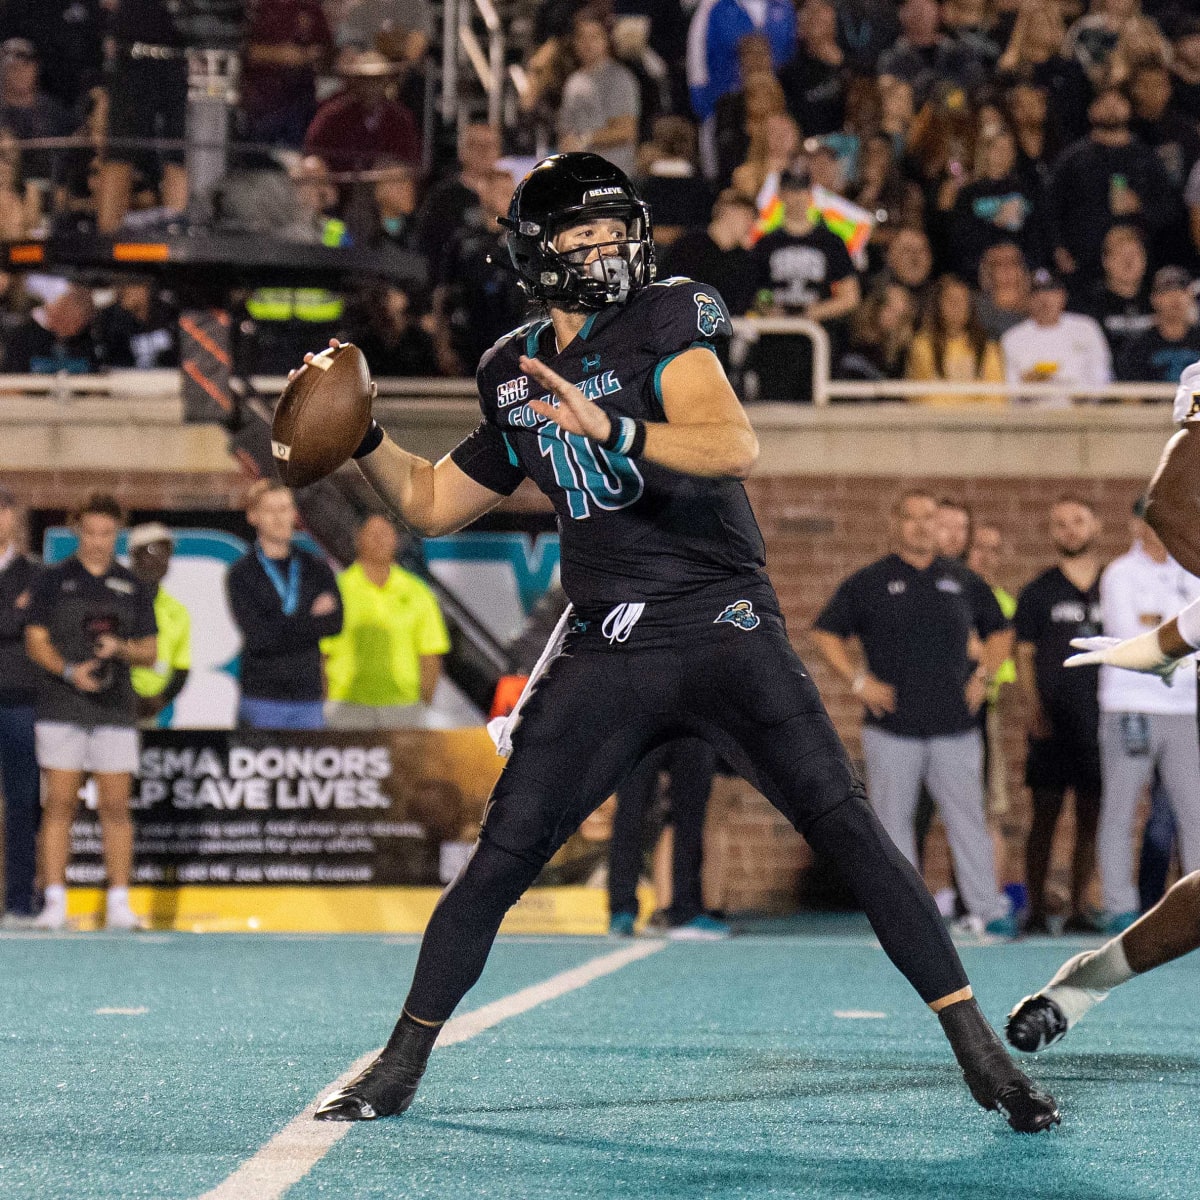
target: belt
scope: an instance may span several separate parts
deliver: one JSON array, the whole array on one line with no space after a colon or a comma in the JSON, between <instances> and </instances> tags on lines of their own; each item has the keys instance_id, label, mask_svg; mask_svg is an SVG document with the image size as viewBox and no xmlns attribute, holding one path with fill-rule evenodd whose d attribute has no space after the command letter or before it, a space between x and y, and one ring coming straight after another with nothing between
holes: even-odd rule
<instances>
[{"instance_id":1,"label":"belt","mask_svg":"<svg viewBox=\"0 0 1200 1200\"><path fill-rule=\"evenodd\" d=\"M139 42L134 42L125 47L128 57L135 60L151 60L164 61L185 59L188 53L184 48L151 44Z\"/></svg>"}]
</instances>

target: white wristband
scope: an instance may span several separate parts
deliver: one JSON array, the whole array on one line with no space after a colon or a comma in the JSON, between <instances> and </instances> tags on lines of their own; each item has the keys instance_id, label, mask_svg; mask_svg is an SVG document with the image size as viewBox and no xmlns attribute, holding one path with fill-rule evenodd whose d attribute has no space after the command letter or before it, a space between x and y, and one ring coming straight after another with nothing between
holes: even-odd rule
<instances>
[{"instance_id":1,"label":"white wristband","mask_svg":"<svg viewBox=\"0 0 1200 1200\"><path fill-rule=\"evenodd\" d=\"M1194 649L1200 649L1200 598L1186 606L1176 617L1177 629L1182 640Z\"/></svg>"}]
</instances>

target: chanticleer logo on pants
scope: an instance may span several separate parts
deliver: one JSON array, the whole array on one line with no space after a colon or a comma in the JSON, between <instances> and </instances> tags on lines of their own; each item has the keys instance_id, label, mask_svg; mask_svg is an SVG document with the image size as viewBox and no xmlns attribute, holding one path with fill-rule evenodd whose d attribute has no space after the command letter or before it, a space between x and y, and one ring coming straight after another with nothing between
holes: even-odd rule
<instances>
[{"instance_id":1,"label":"chanticleer logo on pants","mask_svg":"<svg viewBox=\"0 0 1200 1200\"><path fill-rule=\"evenodd\" d=\"M743 598L728 605L720 615L715 619L714 623L730 623L743 630L751 630L757 627L760 623L758 615L754 613L752 603Z\"/></svg>"}]
</instances>

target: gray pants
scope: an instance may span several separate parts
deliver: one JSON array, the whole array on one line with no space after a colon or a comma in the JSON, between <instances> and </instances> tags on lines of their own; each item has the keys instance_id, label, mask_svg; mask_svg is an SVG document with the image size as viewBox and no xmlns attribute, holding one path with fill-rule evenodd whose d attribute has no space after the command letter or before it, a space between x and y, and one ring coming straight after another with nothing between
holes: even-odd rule
<instances>
[{"instance_id":1,"label":"gray pants","mask_svg":"<svg viewBox=\"0 0 1200 1200\"><path fill-rule=\"evenodd\" d=\"M1098 839L1098 853L1104 908L1113 915L1138 911L1138 892L1134 882L1134 827L1138 802L1156 767L1175 817L1182 866L1185 873L1200 869L1200 751L1197 740L1196 718L1192 715L1130 714L1103 712L1099 731L1103 787ZM1125 718L1144 723L1144 732Z\"/></svg>"},{"instance_id":2,"label":"gray pants","mask_svg":"<svg viewBox=\"0 0 1200 1200\"><path fill-rule=\"evenodd\" d=\"M986 921L1007 915L1009 905L997 888L992 842L984 818L982 738L978 730L944 737L919 738L899 736L866 725L861 733L871 802L878 818L897 847L915 867L917 860L914 820L921 784L925 784L938 809L947 833L960 892L969 913Z\"/></svg>"}]
</instances>

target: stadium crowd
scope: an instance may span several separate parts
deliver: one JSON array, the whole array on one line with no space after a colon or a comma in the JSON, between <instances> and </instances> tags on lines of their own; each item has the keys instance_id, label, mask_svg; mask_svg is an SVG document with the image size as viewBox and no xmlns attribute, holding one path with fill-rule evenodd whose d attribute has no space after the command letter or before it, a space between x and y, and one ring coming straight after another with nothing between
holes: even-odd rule
<instances>
[{"instance_id":1,"label":"stadium crowd","mask_svg":"<svg viewBox=\"0 0 1200 1200\"><path fill-rule=\"evenodd\" d=\"M496 225L524 165L543 150L594 149L637 179L656 217L661 274L688 274L719 288L734 314L807 316L830 333L834 373L847 379L1100 385L1115 381L1173 382L1200 350L1195 278L1200 272L1200 18L1185 0L847 0L701 0L700 4L565 0L505 9L511 41L523 50L516 118L505 130L465 124L452 163L431 134L432 16L422 0L263 0L249 7L235 137L257 149L238 155L220 194L220 217L231 227L325 246L396 247L422 256L427 286L348 291L266 288L240 298L258 372L277 373L332 333L358 341L380 375L470 375L484 349L526 311ZM147 230L175 218L187 194L179 148L127 147L127 139L182 137L186 77L181 38L162 0L118 0L92 5L53 0L3 0L0 57L0 236L15 238L56 229ZM137 283L101 294L60 280L0 278L0 370L42 373L175 364L174 298ZM765 337L744 365L747 399L792 397L808 339ZM81 133L89 150L22 149L22 140Z\"/></svg>"}]
</instances>

